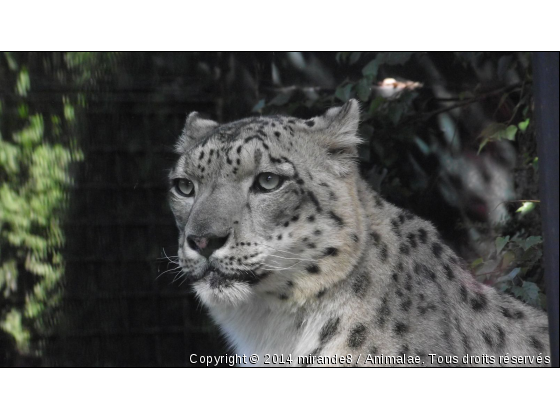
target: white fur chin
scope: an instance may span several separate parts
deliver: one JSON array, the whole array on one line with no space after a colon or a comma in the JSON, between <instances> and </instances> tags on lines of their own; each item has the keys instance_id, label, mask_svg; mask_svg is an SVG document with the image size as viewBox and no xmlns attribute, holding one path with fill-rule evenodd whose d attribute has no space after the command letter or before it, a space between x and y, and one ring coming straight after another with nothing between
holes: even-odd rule
<instances>
[{"instance_id":1,"label":"white fur chin","mask_svg":"<svg viewBox=\"0 0 560 420\"><path fill-rule=\"evenodd\" d=\"M206 279L194 283L193 287L197 295L203 303L210 307L223 306L237 306L242 303L248 301L253 292L251 286L244 282L232 282L227 285L216 287L211 287L210 282Z\"/></svg>"}]
</instances>

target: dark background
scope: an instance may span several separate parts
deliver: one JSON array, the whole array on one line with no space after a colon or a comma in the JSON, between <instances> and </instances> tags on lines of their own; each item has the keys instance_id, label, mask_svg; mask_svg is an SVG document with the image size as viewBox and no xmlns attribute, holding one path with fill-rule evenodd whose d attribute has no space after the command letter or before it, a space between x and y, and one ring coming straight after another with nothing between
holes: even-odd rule
<instances>
[{"instance_id":1,"label":"dark background","mask_svg":"<svg viewBox=\"0 0 560 420\"><path fill-rule=\"evenodd\" d=\"M196 110L222 123L255 114L284 113L307 119L356 96L362 103L361 134L365 141L359 157L364 175L385 198L434 222L446 240L470 265L479 279L542 309L546 304L542 272L542 245L538 188L538 164L533 118L532 67L529 53L222 53L4 53L0 58L0 269L0 366L186 366L192 353L211 356L227 352L225 342L185 284L174 280L175 272L163 273L175 267L163 257L177 255L177 231L166 201L166 173L176 158L171 150L189 112Z\"/></svg>"}]
</instances>

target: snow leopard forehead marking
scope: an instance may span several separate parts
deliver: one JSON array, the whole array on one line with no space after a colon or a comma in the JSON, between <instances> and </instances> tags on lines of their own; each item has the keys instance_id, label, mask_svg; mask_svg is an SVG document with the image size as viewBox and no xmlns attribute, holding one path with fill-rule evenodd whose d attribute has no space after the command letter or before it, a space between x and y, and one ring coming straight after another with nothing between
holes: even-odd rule
<instances>
[{"instance_id":1,"label":"snow leopard forehead marking","mask_svg":"<svg viewBox=\"0 0 560 420\"><path fill-rule=\"evenodd\" d=\"M202 180L206 180L210 177L215 176L227 178L250 174L263 163L268 164L272 167L283 164L287 168L291 167L290 173L300 185L304 184L295 163L286 156L298 149L299 144L306 133L296 136L296 132L310 127L305 121L276 116L247 119L219 126L210 132L185 153L182 165L185 172Z\"/></svg>"}]
</instances>

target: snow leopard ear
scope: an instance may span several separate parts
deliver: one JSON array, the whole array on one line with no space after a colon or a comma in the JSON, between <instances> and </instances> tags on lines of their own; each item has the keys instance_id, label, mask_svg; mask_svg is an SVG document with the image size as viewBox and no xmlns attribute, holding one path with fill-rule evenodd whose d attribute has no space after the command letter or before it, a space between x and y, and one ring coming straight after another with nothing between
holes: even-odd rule
<instances>
[{"instance_id":1,"label":"snow leopard ear","mask_svg":"<svg viewBox=\"0 0 560 420\"><path fill-rule=\"evenodd\" d=\"M311 120L315 123L320 134L320 141L323 146L327 148L335 171L341 175L346 175L355 163L358 153L357 147L363 141L359 138L358 129L360 118L359 102L353 98L340 107L335 107L331 108L324 114Z\"/></svg>"},{"instance_id":2,"label":"snow leopard ear","mask_svg":"<svg viewBox=\"0 0 560 420\"><path fill-rule=\"evenodd\" d=\"M212 120L201 118L197 112L191 112L187 117L186 122L181 135L175 147L175 151L180 154L182 154L208 134L220 124Z\"/></svg>"}]
</instances>

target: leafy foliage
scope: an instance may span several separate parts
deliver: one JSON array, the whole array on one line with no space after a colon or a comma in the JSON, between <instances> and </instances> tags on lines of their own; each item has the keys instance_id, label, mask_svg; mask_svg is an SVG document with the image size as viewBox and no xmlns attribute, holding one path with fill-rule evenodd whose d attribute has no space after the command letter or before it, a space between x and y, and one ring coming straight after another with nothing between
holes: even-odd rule
<instances>
[{"instance_id":1,"label":"leafy foliage","mask_svg":"<svg viewBox=\"0 0 560 420\"><path fill-rule=\"evenodd\" d=\"M0 252L1 259L0 272L0 327L14 338L19 353L30 352L30 338L33 332L44 329L43 318L60 303L61 295L60 287L64 272L64 262L61 252L65 240L62 225L68 189L72 184L69 165L82 159L75 135L75 106L68 96L59 96L58 112L41 112L32 108L28 100L33 94L33 78L28 69L15 55L4 53L0 74L7 83L2 83L3 97L0 118ZM19 110L15 116L9 110Z\"/></svg>"},{"instance_id":2,"label":"leafy foliage","mask_svg":"<svg viewBox=\"0 0 560 420\"><path fill-rule=\"evenodd\" d=\"M542 254L542 236L523 237L518 235L512 238L508 236L495 238L495 251L488 255L486 259L480 258L472 262L471 267L479 280L495 286L501 291L510 293L529 304L545 308L546 304L545 296L538 285L540 273L535 266L541 264Z\"/></svg>"}]
</instances>

